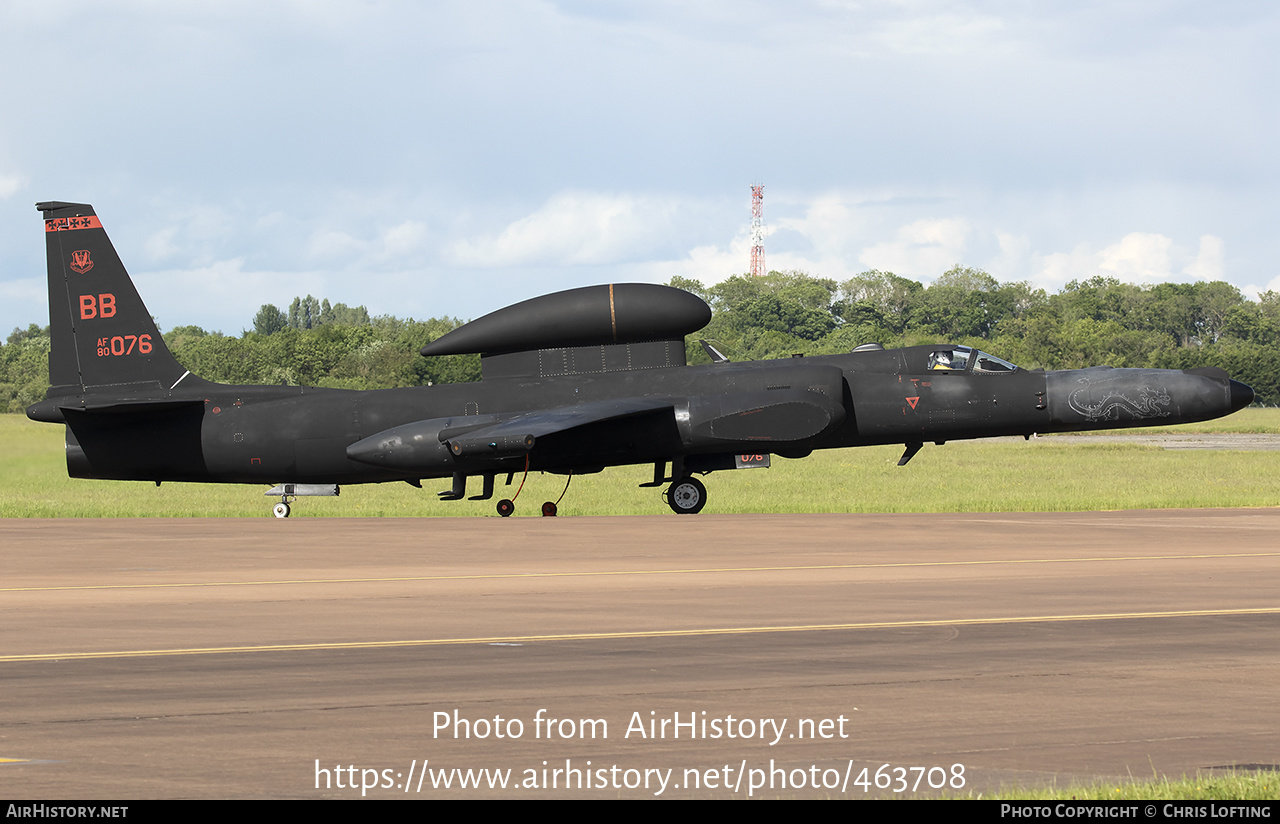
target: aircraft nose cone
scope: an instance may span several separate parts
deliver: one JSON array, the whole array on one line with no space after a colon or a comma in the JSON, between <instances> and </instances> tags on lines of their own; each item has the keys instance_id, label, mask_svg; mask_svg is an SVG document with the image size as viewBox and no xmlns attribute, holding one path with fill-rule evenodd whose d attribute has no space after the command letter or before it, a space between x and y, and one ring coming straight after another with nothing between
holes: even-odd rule
<instances>
[{"instance_id":1,"label":"aircraft nose cone","mask_svg":"<svg viewBox=\"0 0 1280 824\"><path fill-rule=\"evenodd\" d=\"M1251 387L1236 380L1230 380L1230 399L1232 410L1237 411L1247 406L1253 402L1255 398L1255 394Z\"/></svg>"}]
</instances>

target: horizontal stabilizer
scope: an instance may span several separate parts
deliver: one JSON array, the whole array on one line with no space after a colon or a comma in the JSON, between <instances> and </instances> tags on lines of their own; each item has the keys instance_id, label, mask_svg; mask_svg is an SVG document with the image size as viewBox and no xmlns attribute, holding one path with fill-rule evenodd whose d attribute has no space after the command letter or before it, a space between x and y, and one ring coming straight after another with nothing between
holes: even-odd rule
<instances>
[{"instance_id":1,"label":"horizontal stabilizer","mask_svg":"<svg viewBox=\"0 0 1280 824\"><path fill-rule=\"evenodd\" d=\"M142 414L163 411L172 411L186 407L201 407L204 403L204 399L172 399L168 398L129 400L104 400L79 402L79 396L73 397L62 396L46 399L28 407L25 412L30 419L43 422L66 423L65 412L96 414Z\"/></svg>"},{"instance_id":2,"label":"horizontal stabilizer","mask_svg":"<svg viewBox=\"0 0 1280 824\"><path fill-rule=\"evenodd\" d=\"M149 400L88 402L84 404L60 403L58 409L80 411L97 414L136 413L166 410L172 410L185 407L200 407L204 405L204 399L161 399Z\"/></svg>"}]
</instances>

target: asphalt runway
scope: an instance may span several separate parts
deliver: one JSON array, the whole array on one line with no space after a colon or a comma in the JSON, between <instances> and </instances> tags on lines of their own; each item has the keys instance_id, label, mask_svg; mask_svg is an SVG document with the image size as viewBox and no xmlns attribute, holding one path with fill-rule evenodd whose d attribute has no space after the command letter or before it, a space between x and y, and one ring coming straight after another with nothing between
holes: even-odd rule
<instances>
[{"instance_id":1,"label":"asphalt runway","mask_svg":"<svg viewBox=\"0 0 1280 824\"><path fill-rule=\"evenodd\" d=\"M0 778L7 796L31 798L528 797L851 797L978 792L1096 777L1109 780L1279 763L1280 509L1037 514L579 517L553 519L1 520Z\"/></svg>"}]
</instances>

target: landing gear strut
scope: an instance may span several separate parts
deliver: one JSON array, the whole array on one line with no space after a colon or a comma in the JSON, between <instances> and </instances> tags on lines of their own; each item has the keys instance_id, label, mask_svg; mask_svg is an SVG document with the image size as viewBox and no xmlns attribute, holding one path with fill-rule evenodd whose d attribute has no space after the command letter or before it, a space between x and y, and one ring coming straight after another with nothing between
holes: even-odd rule
<instances>
[{"instance_id":1,"label":"landing gear strut","mask_svg":"<svg viewBox=\"0 0 1280 824\"><path fill-rule=\"evenodd\" d=\"M291 513L290 502L301 496L338 496L340 492L339 486L335 484L306 484L284 483L276 486L266 492L267 496L279 497L279 503L273 504L272 513L275 518L280 519L288 518Z\"/></svg>"},{"instance_id":2,"label":"landing gear strut","mask_svg":"<svg viewBox=\"0 0 1280 824\"><path fill-rule=\"evenodd\" d=\"M706 503L707 493L705 486L699 481L692 477L685 477L672 483L666 493L666 500L672 511L678 514L696 514L702 510Z\"/></svg>"},{"instance_id":3,"label":"landing gear strut","mask_svg":"<svg viewBox=\"0 0 1280 824\"><path fill-rule=\"evenodd\" d=\"M555 502L549 501L544 502L542 506L541 512L544 517L555 517L558 512L558 503L564 496L568 488L573 476L572 471L570 471L564 488Z\"/></svg>"},{"instance_id":4,"label":"landing gear strut","mask_svg":"<svg viewBox=\"0 0 1280 824\"><path fill-rule=\"evenodd\" d=\"M526 453L526 458L524 472L521 482L515 494L511 499L501 499L496 506L497 513L502 517L510 517L513 513L515 509L514 501L519 495L523 488L524 484L527 479L529 468L529 457ZM510 484L512 477L509 473L507 484Z\"/></svg>"}]
</instances>

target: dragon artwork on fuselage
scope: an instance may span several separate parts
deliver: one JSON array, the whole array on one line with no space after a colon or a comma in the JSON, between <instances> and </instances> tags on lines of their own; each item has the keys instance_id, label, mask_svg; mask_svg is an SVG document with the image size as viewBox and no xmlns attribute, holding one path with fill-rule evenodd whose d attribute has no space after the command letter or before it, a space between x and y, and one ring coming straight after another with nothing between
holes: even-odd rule
<instances>
[{"instance_id":1,"label":"dragon artwork on fuselage","mask_svg":"<svg viewBox=\"0 0 1280 824\"><path fill-rule=\"evenodd\" d=\"M463 499L470 477L482 480L481 500L493 498L496 477L539 471L573 476L619 465L653 464L652 482L677 514L698 513L708 500L701 477L713 472L769 466L771 455L802 459L814 450L884 444L904 444L903 465L927 442L1195 421L1227 415L1253 401L1253 391L1216 368L1181 370L1125 369L1027 370L974 348L945 344L889 349L869 343L844 354L734 363L704 342L712 364L687 365L684 340L710 322L711 310L698 296L666 286L632 283L591 286L533 298L469 322L421 348L422 356L480 353L483 378L475 383L364 391L213 383L192 374L171 355L93 209L86 204L43 202L50 309L50 387L46 399L27 408L28 417L65 426L68 471L72 477L123 480L272 484L276 516L285 518L296 495L337 495L342 485L451 479L440 499ZM515 495L496 504L501 515L513 513ZM556 514L556 502L546 502L542 513Z\"/></svg>"}]
</instances>

